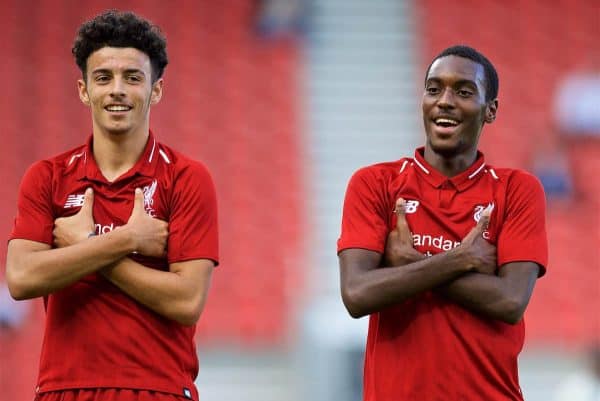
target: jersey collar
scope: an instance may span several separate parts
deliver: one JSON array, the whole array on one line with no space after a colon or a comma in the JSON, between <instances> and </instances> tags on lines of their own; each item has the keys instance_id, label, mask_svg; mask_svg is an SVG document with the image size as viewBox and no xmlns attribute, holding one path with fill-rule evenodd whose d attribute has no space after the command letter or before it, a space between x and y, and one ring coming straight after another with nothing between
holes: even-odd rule
<instances>
[{"instance_id":1,"label":"jersey collar","mask_svg":"<svg viewBox=\"0 0 600 401\"><path fill-rule=\"evenodd\" d=\"M465 190L478 180L487 170L486 168L484 154L478 150L476 161L465 171L453 177L446 177L424 160L424 147L420 147L415 150L415 158L414 156L415 169L420 176L431 185L436 188L448 187L449 185L455 188L459 191Z\"/></svg>"},{"instance_id":2,"label":"jersey collar","mask_svg":"<svg viewBox=\"0 0 600 401\"><path fill-rule=\"evenodd\" d=\"M119 177L115 182L132 177L137 174L143 176L152 177L154 176L159 156L159 145L155 138L154 134L150 131L144 150L141 156L134 166L128 171ZM104 182L108 182L99 169L92 154L93 144L93 137L91 134L88 139L82 155L80 157L83 162L78 170L78 178Z\"/></svg>"}]
</instances>

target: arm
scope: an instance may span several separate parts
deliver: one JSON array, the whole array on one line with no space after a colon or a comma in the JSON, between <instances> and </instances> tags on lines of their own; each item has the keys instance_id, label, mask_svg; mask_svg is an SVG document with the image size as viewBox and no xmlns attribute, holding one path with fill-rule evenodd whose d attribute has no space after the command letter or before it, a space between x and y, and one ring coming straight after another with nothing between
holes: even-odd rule
<instances>
[{"instance_id":1,"label":"arm","mask_svg":"<svg viewBox=\"0 0 600 401\"><path fill-rule=\"evenodd\" d=\"M109 234L92 238L88 240L66 248L52 249L46 244L28 240L14 239L9 241L6 266L6 279L12 297L18 300L28 299L47 295L69 285L130 253L133 249L131 241L125 230L116 230Z\"/></svg>"},{"instance_id":2,"label":"arm","mask_svg":"<svg viewBox=\"0 0 600 401\"><path fill-rule=\"evenodd\" d=\"M361 317L379 311L384 308L402 302L411 297L424 291L429 290L472 270L471 266L466 255L458 251L451 251L443 253L402 266L378 268L383 255L376 252L362 249L346 249L339 253L341 288L343 301L350 315L355 318Z\"/></svg>"},{"instance_id":3,"label":"arm","mask_svg":"<svg viewBox=\"0 0 600 401\"><path fill-rule=\"evenodd\" d=\"M449 299L470 310L491 318L497 319L510 324L515 324L521 319L530 299L539 270L539 266L532 262L515 262L502 265L498 276L478 273L471 273L463 276L446 285L442 291Z\"/></svg>"},{"instance_id":4,"label":"arm","mask_svg":"<svg viewBox=\"0 0 600 401\"><path fill-rule=\"evenodd\" d=\"M106 234L87 238L94 229L93 211L93 192L89 188L85 194L83 205L77 214L69 217L56 219L53 233L55 245L59 248L51 248L48 244L15 238L9 242L6 269L7 282L12 296L16 299L26 299L44 296L61 289L135 251L150 256L163 256L167 235L167 223L145 215L143 207L143 195L140 189L136 190L136 198L131 216L126 225Z\"/></svg>"},{"instance_id":5,"label":"arm","mask_svg":"<svg viewBox=\"0 0 600 401\"><path fill-rule=\"evenodd\" d=\"M162 271L146 267L128 258L126 258L113 265L102 270L102 274L119 288L137 301L161 315L184 325L194 325L199 318L206 300L211 278L214 262L207 259L199 259L169 264L169 271Z\"/></svg>"},{"instance_id":6,"label":"arm","mask_svg":"<svg viewBox=\"0 0 600 401\"><path fill-rule=\"evenodd\" d=\"M450 299L475 312L513 324L520 320L532 294L536 278L544 273L547 260L547 245L545 223L545 199L542 187L536 178L526 173L516 171L508 178L507 189L507 209L503 216L502 228L498 234L497 247L498 263L501 267L497 275L488 275L470 274L460 278L442 290Z\"/></svg>"},{"instance_id":7,"label":"arm","mask_svg":"<svg viewBox=\"0 0 600 401\"><path fill-rule=\"evenodd\" d=\"M379 268L383 256L377 252L361 249L346 249L339 253L342 298L347 309L353 317L360 317L380 310L390 305L399 303L415 295L433 288L468 273L495 263L495 248L485 246L486 242L481 236L489 221L489 211L465 238L460 246L450 251L438 254L428 258L416 251L412 245L412 238L405 216L403 199L399 199L396 205L397 223L396 227L388 236L385 253L385 263L395 267Z\"/></svg>"},{"instance_id":8,"label":"arm","mask_svg":"<svg viewBox=\"0 0 600 401\"><path fill-rule=\"evenodd\" d=\"M170 210L168 247L169 272L149 268L127 258L102 271L105 277L135 300L161 315L184 325L194 325L198 320L207 297L212 271L218 259L217 252L218 242L216 193L208 171L199 164L193 164L178 175L169 206ZM144 213L141 217L154 220ZM140 206L143 206L143 197L140 197Z\"/></svg>"}]
</instances>

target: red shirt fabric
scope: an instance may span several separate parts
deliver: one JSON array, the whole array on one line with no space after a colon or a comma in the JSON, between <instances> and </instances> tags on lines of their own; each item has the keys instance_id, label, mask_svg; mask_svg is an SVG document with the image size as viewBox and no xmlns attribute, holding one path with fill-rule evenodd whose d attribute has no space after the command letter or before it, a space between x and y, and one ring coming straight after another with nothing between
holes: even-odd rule
<instances>
[{"instance_id":1,"label":"red shirt fabric","mask_svg":"<svg viewBox=\"0 0 600 401\"><path fill-rule=\"evenodd\" d=\"M73 389L58 391L54 391L37 394L35 401L184 401L190 398L169 393L158 392L149 390L118 389L114 388L100 388L98 389Z\"/></svg>"},{"instance_id":2,"label":"red shirt fabric","mask_svg":"<svg viewBox=\"0 0 600 401\"><path fill-rule=\"evenodd\" d=\"M23 177L19 191L17 216L10 237L52 244L54 219L75 214L80 208L86 188L92 187L94 191L93 211L96 234L102 235L126 223L132 211L135 187L143 188L146 213L169 222L168 250L166 258L153 258L135 254L129 256L149 268L168 270L170 263L209 258L218 264L217 210L215 190L209 171L200 163L190 159L162 144L150 133L144 152L134 167L113 182L108 182L99 170L92 153L92 138L84 145L47 160L40 161L31 166ZM91 274L77 282L45 297L46 325L42 348L37 392L43 392L75 388L124 388L150 390L197 397L194 380L199 370L194 339L195 326L184 326L152 311L131 298L99 274Z\"/></svg>"},{"instance_id":3,"label":"red shirt fabric","mask_svg":"<svg viewBox=\"0 0 600 401\"><path fill-rule=\"evenodd\" d=\"M423 159L423 148L418 148L414 157L365 167L355 173L349 183L344 204L341 235L338 241L338 252L350 248L360 248L384 253L387 235L396 226L395 203L399 196L407 200L406 217L413 236L414 247L420 252L431 255L449 250L459 245L461 240L475 225L481 211L491 203L495 205L485 237L497 247L498 266L517 261L532 261L540 266L540 277L546 272L547 246L545 223L545 199L542 187L534 176L519 170L493 167L485 163L483 154L479 153L476 161L469 169L451 178L444 177ZM523 400L518 381L517 359L524 342L524 320L514 325L483 317L445 299L434 291L428 291L370 316L364 371L364 401L424 401L435 400L488 401Z\"/></svg>"}]
</instances>

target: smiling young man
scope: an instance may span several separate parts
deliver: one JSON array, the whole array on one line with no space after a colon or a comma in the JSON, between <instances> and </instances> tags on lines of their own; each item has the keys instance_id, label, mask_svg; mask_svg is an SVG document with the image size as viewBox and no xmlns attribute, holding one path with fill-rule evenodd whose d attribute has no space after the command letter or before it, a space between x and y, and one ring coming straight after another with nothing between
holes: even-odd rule
<instances>
[{"instance_id":1,"label":"smiling young man","mask_svg":"<svg viewBox=\"0 0 600 401\"><path fill-rule=\"evenodd\" d=\"M17 215L8 247L6 275L11 295L18 300L44 296L47 316L41 357L36 400L97 400L156 400L199 399L194 383L198 368L194 339L195 325L203 309L213 268L218 262L218 243L216 197L210 174L204 166L159 143L149 128L150 108L161 100L164 69L167 65L166 42L159 29L132 13L109 11L81 25L72 51L83 75L78 84L79 98L91 109L92 133L86 144L52 158L35 163L25 174L20 187Z\"/></svg>"},{"instance_id":2,"label":"smiling young man","mask_svg":"<svg viewBox=\"0 0 600 401\"><path fill-rule=\"evenodd\" d=\"M369 401L426 401L431 400L492 401L523 400L518 381L517 358L524 341L523 313L529 301L536 279L544 274L547 261L544 193L536 178L520 170L492 167L478 150L478 141L484 124L494 122L497 112L498 77L493 65L476 50L464 45L447 48L433 59L426 73L422 109L426 138L425 146L416 150L414 157L365 167L355 173L349 183L344 204L342 230L338 243L342 299L352 317L370 316L364 372L364 400Z\"/></svg>"}]
</instances>

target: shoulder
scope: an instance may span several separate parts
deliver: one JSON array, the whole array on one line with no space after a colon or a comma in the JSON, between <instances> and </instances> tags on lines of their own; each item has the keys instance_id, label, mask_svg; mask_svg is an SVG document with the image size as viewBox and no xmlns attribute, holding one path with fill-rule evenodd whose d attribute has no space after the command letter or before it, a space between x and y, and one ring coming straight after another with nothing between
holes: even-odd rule
<instances>
[{"instance_id":1,"label":"shoulder","mask_svg":"<svg viewBox=\"0 0 600 401\"><path fill-rule=\"evenodd\" d=\"M542 192L543 194L543 188L539 179L534 175L524 170L511 168L498 168L488 167L488 171L494 172L502 183L506 186L509 193L513 191Z\"/></svg>"},{"instance_id":2,"label":"shoulder","mask_svg":"<svg viewBox=\"0 0 600 401\"><path fill-rule=\"evenodd\" d=\"M74 168L80 163L84 161L87 156L85 155L86 145L82 145L66 151L62 153L45 159L39 160L30 165L25 175L32 175L41 180L57 174L62 175Z\"/></svg>"},{"instance_id":3,"label":"shoulder","mask_svg":"<svg viewBox=\"0 0 600 401\"><path fill-rule=\"evenodd\" d=\"M179 151L159 142L158 147L159 157L162 158L167 167L170 171L174 179L193 179L197 185L198 184L207 181L212 182L211 173L204 163L198 160L193 159Z\"/></svg>"},{"instance_id":4,"label":"shoulder","mask_svg":"<svg viewBox=\"0 0 600 401\"><path fill-rule=\"evenodd\" d=\"M350 181L361 181L369 183L374 182L383 181L388 182L403 174L410 166L413 160L409 158L404 158L396 161L385 162L374 164L360 168L354 172Z\"/></svg>"}]
</instances>

